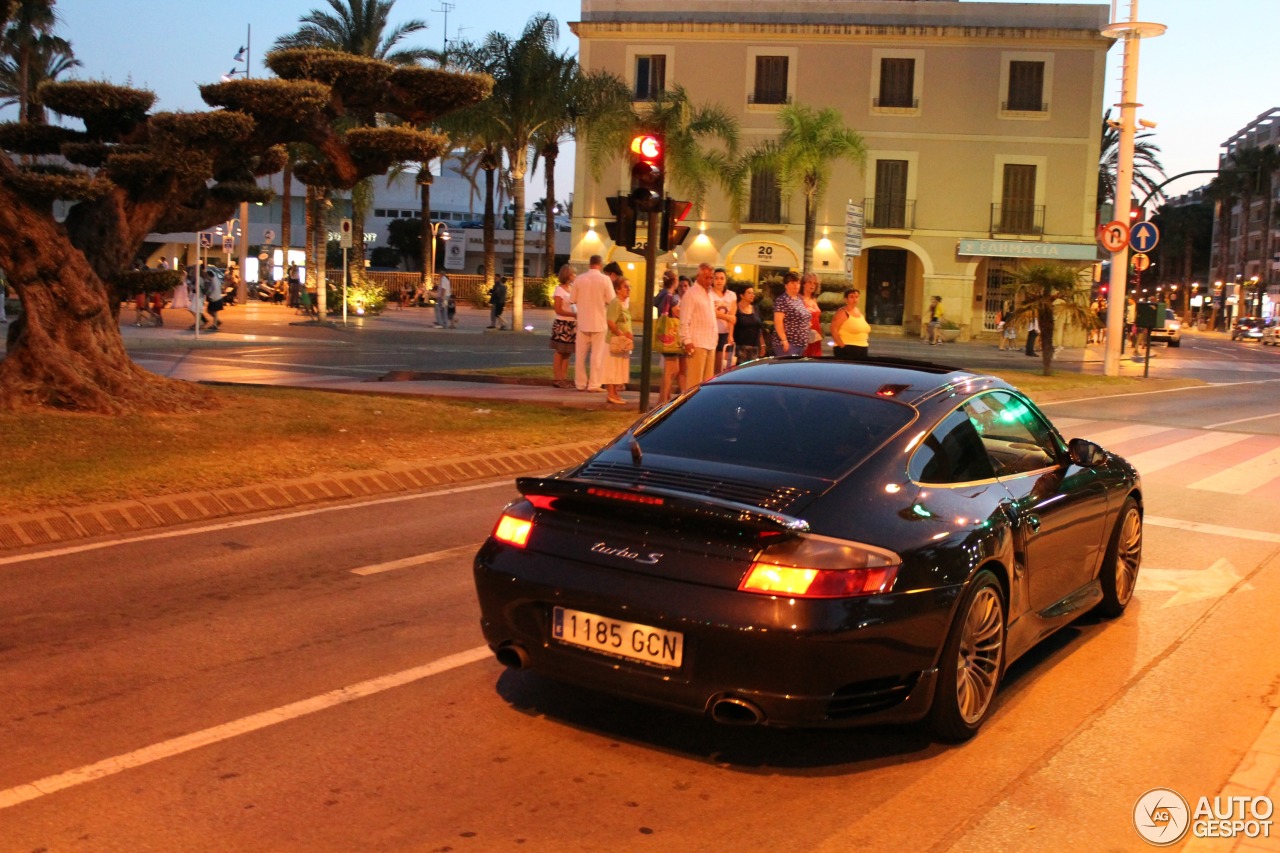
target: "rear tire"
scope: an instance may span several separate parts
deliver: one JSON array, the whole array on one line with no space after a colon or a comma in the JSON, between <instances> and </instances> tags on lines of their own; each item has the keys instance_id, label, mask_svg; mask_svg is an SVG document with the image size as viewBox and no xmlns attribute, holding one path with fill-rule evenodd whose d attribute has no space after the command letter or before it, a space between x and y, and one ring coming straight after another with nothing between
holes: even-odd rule
<instances>
[{"instance_id":1,"label":"rear tire","mask_svg":"<svg viewBox=\"0 0 1280 853\"><path fill-rule=\"evenodd\" d=\"M940 658L938 682L930 714L930 725L937 738L957 743L972 738L990 714L1005 662L1006 609L1002 590L995 576L984 569L976 575L963 595Z\"/></svg>"},{"instance_id":2,"label":"rear tire","mask_svg":"<svg viewBox=\"0 0 1280 853\"><path fill-rule=\"evenodd\" d=\"M1099 578L1104 599L1095 608L1103 617L1114 618L1122 615L1132 598L1136 585L1141 558L1142 544L1142 516L1136 501L1130 496L1124 504L1109 543Z\"/></svg>"},{"instance_id":3,"label":"rear tire","mask_svg":"<svg viewBox=\"0 0 1280 853\"><path fill-rule=\"evenodd\" d=\"M1181 343L1180 338L1170 339L1168 346L1172 347L1180 347Z\"/></svg>"}]
</instances>

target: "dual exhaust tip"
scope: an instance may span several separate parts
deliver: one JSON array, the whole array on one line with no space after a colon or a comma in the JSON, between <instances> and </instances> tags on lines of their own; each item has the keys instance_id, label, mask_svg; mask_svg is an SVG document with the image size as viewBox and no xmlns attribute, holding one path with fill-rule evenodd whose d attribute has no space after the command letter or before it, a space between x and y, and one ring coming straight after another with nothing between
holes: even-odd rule
<instances>
[{"instance_id":1,"label":"dual exhaust tip","mask_svg":"<svg viewBox=\"0 0 1280 853\"><path fill-rule=\"evenodd\" d=\"M721 724L746 726L762 724L765 716L762 710L752 702L737 696L721 694L712 698L708 704L708 713L713 721ZM499 663L509 669L518 670L528 668L530 660L527 650L519 643L505 643L495 648L495 655Z\"/></svg>"}]
</instances>

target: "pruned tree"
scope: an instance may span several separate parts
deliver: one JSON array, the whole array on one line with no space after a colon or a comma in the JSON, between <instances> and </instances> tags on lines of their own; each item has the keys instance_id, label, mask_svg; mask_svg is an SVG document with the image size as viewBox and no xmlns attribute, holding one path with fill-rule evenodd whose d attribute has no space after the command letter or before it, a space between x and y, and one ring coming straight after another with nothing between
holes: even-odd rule
<instances>
[{"instance_id":1,"label":"pruned tree","mask_svg":"<svg viewBox=\"0 0 1280 853\"><path fill-rule=\"evenodd\" d=\"M364 177L385 172L394 162L438 157L445 142L439 135L407 127L341 127L343 115L389 113L423 127L444 113L486 98L493 83L486 76L407 66L325 50L300 49L272 52L266 62L278 77L242 79L200 87L202 96L216 111L152 114L153 93L99 82L43 83L38 96L47 110L84 121L84 129L16 124L0 125L0 149L37 158L29 165L0 155L0 263L22 303L22 314L9 328L7 356L0 363L0 408L42 406L104 413L204 405L204 395L196 386L165 380L134 365L125 352L117 321L121 291L114 281L132 262L150 232L196 231L229 218L238 202L267 198L254 179L283 168L285 143L300 143L314 153L297 164L294 175L309 185L348 189ZM54 219L54 201L71 204L64 222Z\"/></svg>"},{"instance_id":2,"label":"pruned tree","mask_svg":"<svg viewBox=\"0 0 1280 853\"><path fill-rule=\"evenodd\" d=\"M1094 316L1089 307L1091 284L1083 270L1060 262L1047 261L1025 264L1012 273L1015 307L1012 316L1013 322L1025 328L1033 318L1037 321L1042 345L1043 376L1051 376L1057 329L1075 326L1087 328L1094 324Z\"/></svg>"}]
</instances>

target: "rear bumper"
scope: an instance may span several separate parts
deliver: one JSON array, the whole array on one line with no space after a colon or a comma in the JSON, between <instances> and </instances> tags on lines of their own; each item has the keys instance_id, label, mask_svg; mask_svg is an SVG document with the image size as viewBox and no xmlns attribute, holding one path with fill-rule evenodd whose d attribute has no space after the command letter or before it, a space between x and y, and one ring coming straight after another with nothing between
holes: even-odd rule
<instances>
[{"instance_id":1,"label":"rear bumper","mask_svg":"<svg viewBox=\"0 0 1280 853\"><path fill-rule=\"evenodd\" d=\"M485 638L495 651L515 645L526 668L550 677L619 696L701 714L723 698L739 699L759 709L765 725L783 726L844 727L921 719L929 710L936 680L936 662L960 587L844 600L795 600L706 587L523 552L489 542L478 553L474 570ZM564 644L551 637L551 610L557 605L683 634L684 660L678 669L659 668Z\"/></svg>"}]
</instances>

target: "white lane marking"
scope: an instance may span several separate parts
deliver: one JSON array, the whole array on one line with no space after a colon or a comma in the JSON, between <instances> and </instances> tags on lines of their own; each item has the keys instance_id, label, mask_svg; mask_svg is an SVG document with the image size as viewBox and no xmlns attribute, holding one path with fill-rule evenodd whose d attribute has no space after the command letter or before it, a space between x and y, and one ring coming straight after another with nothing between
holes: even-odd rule
<instances>
[{"instance_id":1,"label":"white lane marking","mask_svg":"<svg viewBox=\"0 0 1280 853\"><path fill-rule=\"evenodd\" d=\"M358 568L352 569L351 573L364 576L417 566L459 556L474 554L482 543L459 546L453 548L419 555L379 564L375 564Z\"/></svg>"},{"instance_id":2,"label":"white lane marking","mask_svg":"<svg viewBox=\"0 0 1280 853\"><path fill-rule=\"evenodd\" d=\"M356 507L373 506L495 488L514 488L510 479L423 493L400 495L368 501L315 508L246 519L241 519L179 530L162 531L119 540L106 541L66 547L48 551L0 558L0 566L28 561L51 558L139 542L173 538L214 531L231 529L352 509Z\"/></svg>"},{"instance_id":3,"label":"white lane marking","mask_svg":"<svg viewBox=\"0 0 1280 853\"><path fill-rule=\"evenodd\" d=\"M1275 448L1270 451L1218 472L1188 485L1188 488L1212 491L1229 494L1245 494L1280 476L1280 448Z\"/></svg>"},{"instance_id":4,"label":"white lane marking","mask_svg":"<svg viewBox=\"0 0 1280 853\"><path fill-rule=\"evenodd\" d=\"M1146 515L1143 519L1144 525L1149 525L1184 530L1192 532L1216 535L1240 539L1280 543L1280 533L1275 533L1235 527L1229 527L1177 519Z\"/></svg>"},{"instance_id":5,"label":"white lane marking","mask_svg":"<svg viewBox=\"0 0 1280 853\"><path fill-rule=\"evenodd\" d=\"M1233 566L1227 559L1220 558L1206 569L1161 569L1142 566L1135 587L1139 591L1170 591L1176 593L1162 605L1163 609L1207 599L1216 599L1237 588L1242 579ZM1242 590L1253 590L1253 585L1246 583L1238 587Z\"/></svg>"},{"instance_id":6,"label":"white lane marking","mask_svg":"<svg viewBox=\"0 0 1280 853\"><path fill-rule=\"evenodd\" d=\"M165 741L62 773L0 791L0 809L8 808L24 802L229 739L410 683L485 659L491 655L487 646L480 646L413 668L382 676L216 726Z\"/></svg>"},{"instance_id":7,"label":"white lane marking","mask_svg":"<svg viewBox=\"0 0 1280 853\"><path fill-rule=\"evenodd\" d=\"M1131 424L1082 435L1087 439L1108 449L1113 446L1132 439L1145 437L1167 431L1170 427L1146 424Z\"/></svg>"},{"instance_id":8,"label":"white lane marking","mask_svg":"<svg viewBox=\"0 0 1280 853\"><path fill-rule=\"evenodd\" d=\"M1214 383L1176 388L1134 392L1120 394L1078 398L1036 403L1037 407L1042 408L1059 405L1148 395L1174 393L1209 389L1209 390L1225 388L1243 385L1260 384L1275 382L1280 382L1280 379L1265 379L1263 380L1246 380L1237 382L1219 383Z\"/></svg>"},{"instance_id":9,"label":"white lane marking","mask_svg":"<svg viewBox=\"0 0 1280 853\"><path fill-rule=\"evenodd\" d=\"M1205 429L1214 429L1219 427L1257 420L1280 417L1280 412L1273 412L1273 413L1227 421L1214 424L1205 425Z\"/></svg>"},{"instance_id":10,"label":"white lane marking","mask_svg":"<svg viewBox=\"0 0 1280 853\"><path fill-rule=\"evenodd\" d=\"M1210 452L1251 438L1250 434L1240 433L1210 432L1147 451L1125 457L1144 477L1159 470L1184 462L1201 454Z\"/></svg>"}]
</instances>

